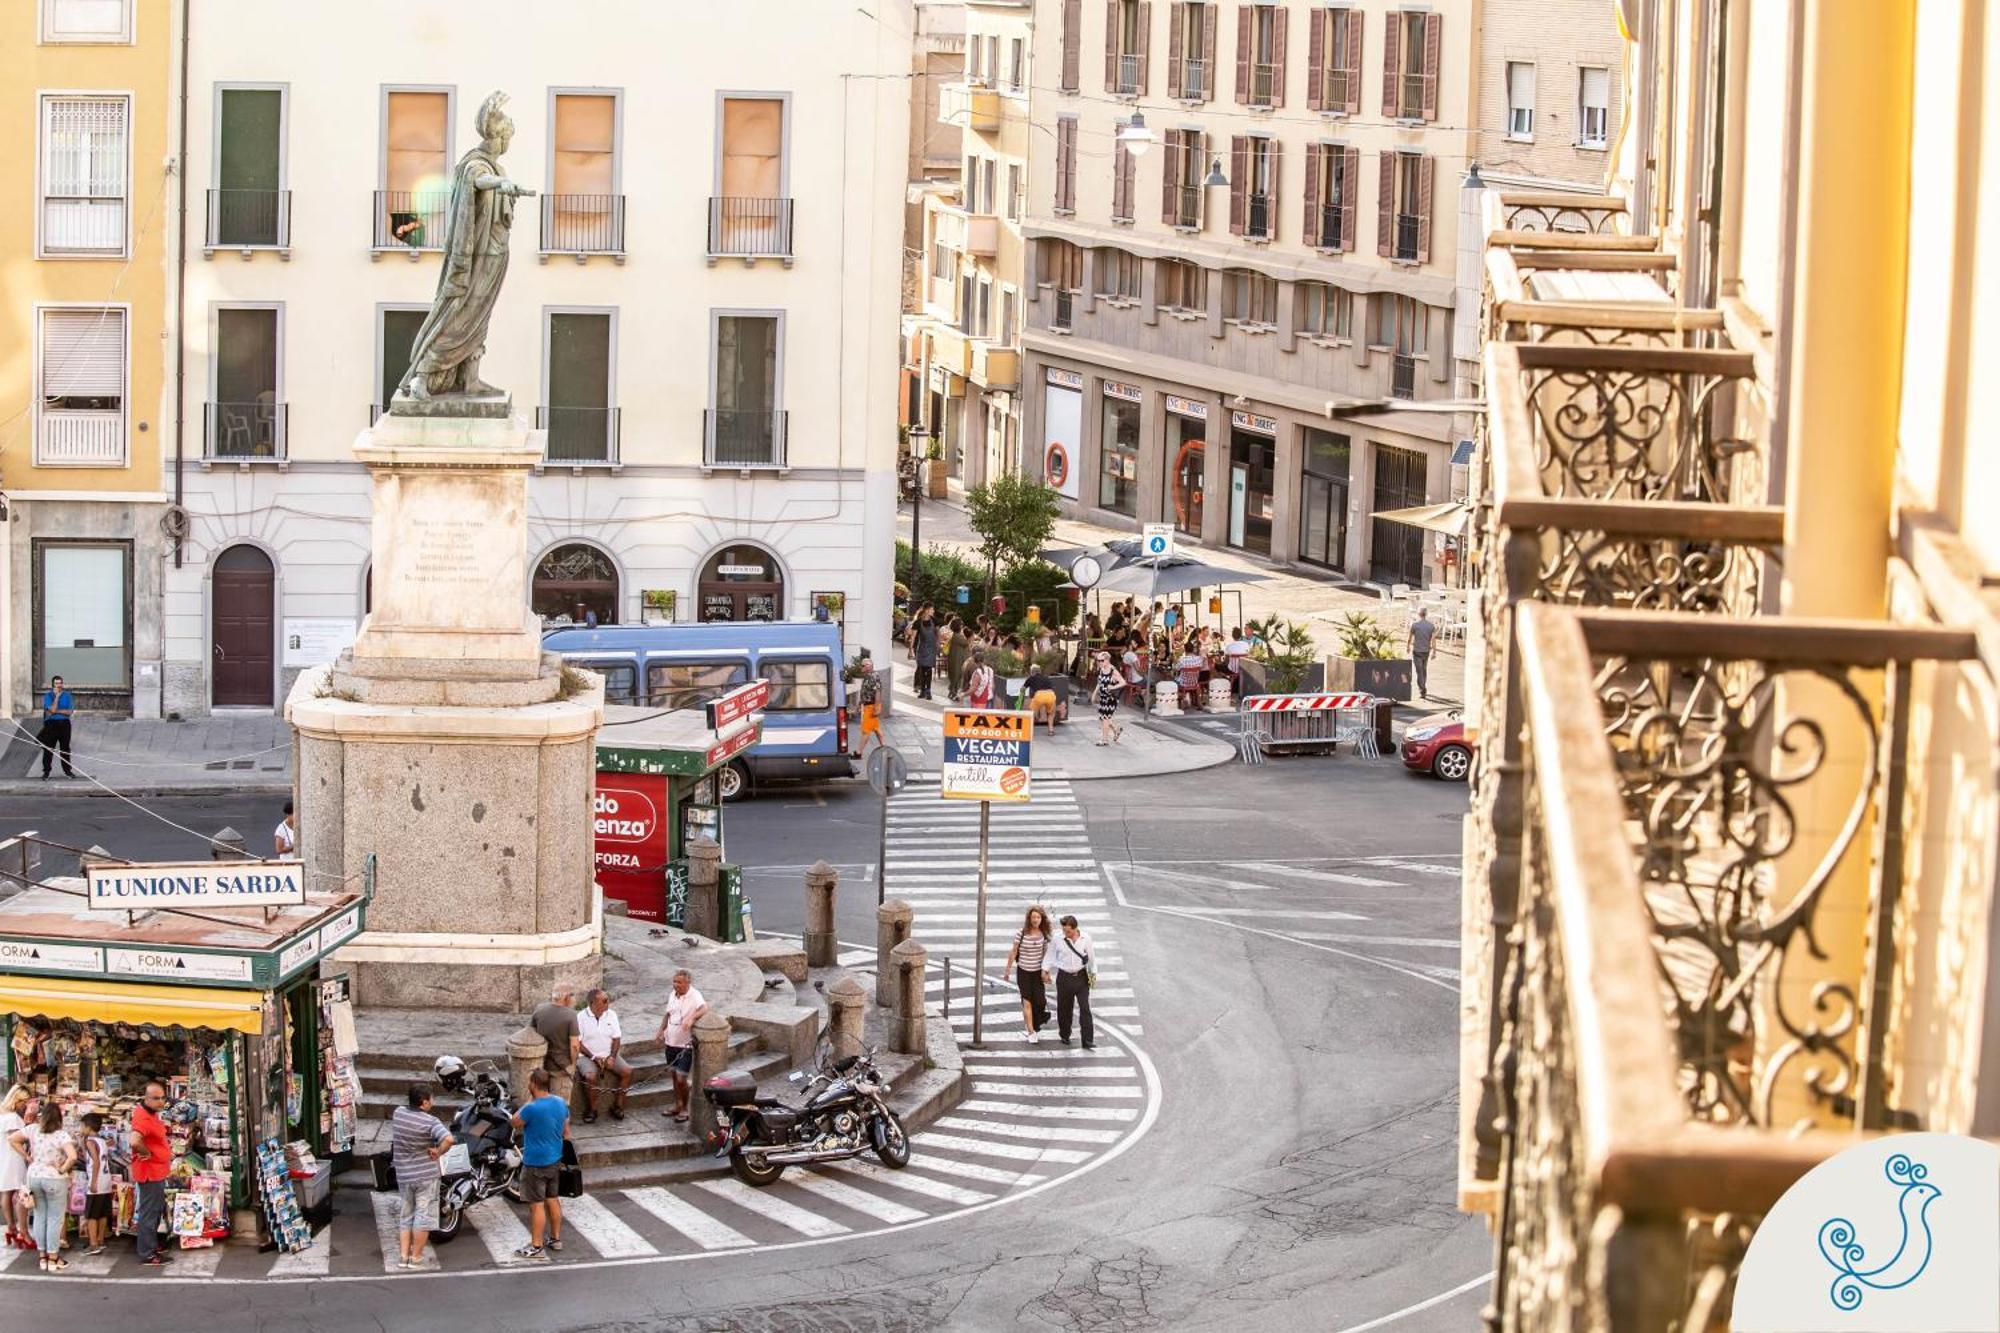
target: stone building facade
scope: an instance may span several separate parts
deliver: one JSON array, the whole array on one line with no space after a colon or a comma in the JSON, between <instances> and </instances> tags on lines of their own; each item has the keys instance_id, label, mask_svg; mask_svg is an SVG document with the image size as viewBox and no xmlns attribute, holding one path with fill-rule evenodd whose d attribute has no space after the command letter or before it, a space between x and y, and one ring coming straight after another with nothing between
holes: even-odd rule
<instances>
[{"instance_id":1,"label":"stone building facade","mask_svg":"<svg viewBox=\"0 0 2000 1333\"><path fill-rule=\"evenodd\" d=\"M1447 498L1468 431L1449 411L1342 414L1357 401L1447 399L1457 392L1456 306L1460 183L1472 151L1474 5L1351 4L1037 0L1034 40L1033 141L1025 230L1029 242L1023 382L1027 465L1057 486L1069 511L1118 526L1171 521L1192 539L1376 582L1422 584L1443 577L1457 551L1446 539L1371 515Z\"/></svg>"},{"instance_id":2,"label":"stone building facade","mask_svg":"<svg viewBox=\"0 0 2000 1333\"><path fill-rule=\"evenodd\" d=\"M1482 176L1492 183L1519 189L1606 189L1623 124L1625 51L1614 6L1594 0L1517 0L1479 6L1478 161Z\"/></svg>"}]
</instances>

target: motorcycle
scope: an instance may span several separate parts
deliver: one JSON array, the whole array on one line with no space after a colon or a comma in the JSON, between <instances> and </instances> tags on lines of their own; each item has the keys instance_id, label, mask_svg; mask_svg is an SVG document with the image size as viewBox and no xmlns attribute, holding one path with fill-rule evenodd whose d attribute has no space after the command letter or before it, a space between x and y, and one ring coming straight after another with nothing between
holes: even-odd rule
<instances>
[{"instance_id":1,"label":"motorcycle","mask_svg":"<svg viewBox=\"0 0 2000 1333\"><path fill-rule=\"evenodd\" d=\"M726 1156L737 1179L758 1188L776 1183L787 1166L841 1161L872 1151L885 1166L898 1170L910 1163L911 1144L899 1117L887 1105L888 1088L868 1052L835 1060L823 1049L815 1072L792 1071L790 1081L804 1084L802 1105L792 1106L775 1097L758 1097L755 1080L745 1073L730 1070L706 1082L704 1092L728 1122L711 1136L718 1157Z\"/></svg>"},{"instance_id":2,"label":"motorcycle","mask_svg":"<svg viewBox=\"0 0 2000 1333\"><path fill-rule=\"evenodd\" d=\"M437 1227L430 1234L435 1243L447 1243L459 1235L466 1209L500 1193L517 1200L522 1158L505 1087L488 1061L470 1069L455 1056L443 1056L434 1065L434 1077L445 1090L472 1098L452 1122L453 1146L440 1158L441 1184Z\"/></svg>"}]
</instances>

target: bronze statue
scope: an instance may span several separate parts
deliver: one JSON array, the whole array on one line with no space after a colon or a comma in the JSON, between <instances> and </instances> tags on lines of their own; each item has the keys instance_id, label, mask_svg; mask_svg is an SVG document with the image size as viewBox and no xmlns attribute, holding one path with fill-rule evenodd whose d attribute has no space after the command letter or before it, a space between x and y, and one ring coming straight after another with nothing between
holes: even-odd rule
<instances>
[{"instance_id":1,"label":"bronze statue","mask_svg":"<svg viewBox=\"0 0 2000 1333\"><path fill-rule=\"evenodd\" d=\"M515 198L536 193L508 179L499 164L515 129L504 109L506 94L495 91L480 105L475 124L482 141L461 158L453 173L440 276L432 305L413 343L410 366L396 394L391 412L423 412L417 404L432 403L448 413L455 400L505 400L502 391L478 379L478 371L495 302L507 269L509 237Z\"/></svg>"}]
</instances>

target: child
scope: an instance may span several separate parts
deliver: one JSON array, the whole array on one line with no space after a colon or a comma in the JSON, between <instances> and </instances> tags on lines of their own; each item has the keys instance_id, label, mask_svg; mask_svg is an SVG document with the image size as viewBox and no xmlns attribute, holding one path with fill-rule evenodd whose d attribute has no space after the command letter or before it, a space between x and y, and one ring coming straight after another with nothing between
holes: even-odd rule
<instances>
[{"instance_id":1,"label":"child","mask_svg":"<svg viewBox=\"0 0 2000 1333\"><path fill-rule=\"evenodd\" d=\"M85 1132L86 1206L82 1224L89 1255L96 1256L103 1252L108 1242L114 1192L114 1178L111 1159L112 1145L105 1131L105 1119L99 1112L89 1112L81 1118Z\"/></svg>"}]
</instances>

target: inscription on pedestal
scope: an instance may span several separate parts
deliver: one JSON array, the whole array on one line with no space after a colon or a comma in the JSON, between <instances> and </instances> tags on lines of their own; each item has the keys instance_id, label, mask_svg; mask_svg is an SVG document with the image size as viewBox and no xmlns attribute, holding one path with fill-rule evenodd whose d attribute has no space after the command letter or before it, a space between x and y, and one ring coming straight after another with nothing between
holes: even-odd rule
<instances>
[{"instance_id":1,"label":"inscription on pedestal","mask_svg":"<svg viewBox=\"0 0 2000 1333\"><path fill-rule=\"evenodd\" d=\"M412 516L406 524L415 547L409 570L412 579L427 584L465 588L484 586L488 577L481 569L473 550L482 526L472 519Z\"/></svg>"}]
</instances>

